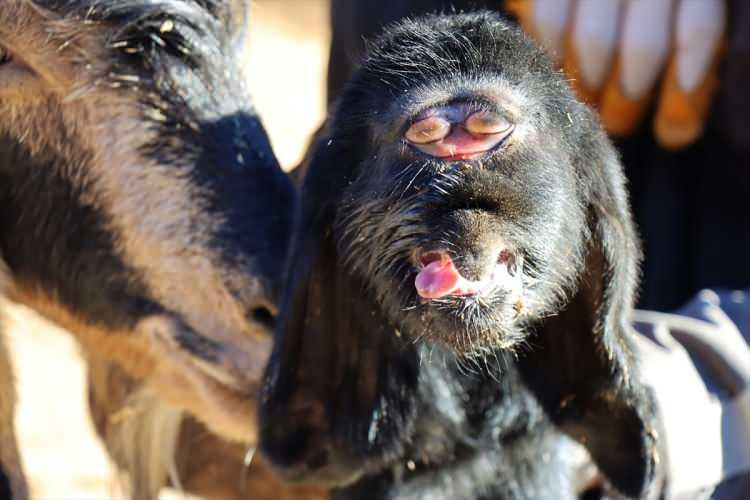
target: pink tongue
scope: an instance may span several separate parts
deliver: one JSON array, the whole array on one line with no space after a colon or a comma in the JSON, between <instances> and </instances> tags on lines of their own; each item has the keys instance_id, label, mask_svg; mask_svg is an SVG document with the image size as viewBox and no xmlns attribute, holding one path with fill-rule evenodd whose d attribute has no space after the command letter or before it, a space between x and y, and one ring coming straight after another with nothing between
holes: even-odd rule
<instances>
[{"instance_id":1,"label":"pink tongue","mask_svg":"<svg viewBox=\"0 0 750 500\"><path fill-rule=\"evenodd\" d=\"M450 294L456 290L460 279L460 275L451 260L444 261L440 260L429 263L420 271L415 280L415 285L418 293L421 297L431 299L443 297Z\"/></svg>"}]
</instances>

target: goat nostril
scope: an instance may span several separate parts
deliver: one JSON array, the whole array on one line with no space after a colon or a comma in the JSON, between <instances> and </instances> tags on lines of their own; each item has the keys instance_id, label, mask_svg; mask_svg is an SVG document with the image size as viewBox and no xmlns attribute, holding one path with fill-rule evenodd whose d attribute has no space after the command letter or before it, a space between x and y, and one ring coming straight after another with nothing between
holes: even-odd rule
<instances>
[{"instance_id":1,"label":"goat nostril","mask_svg":"<svg viewBox=\"0 0 750 500\"><path fill-rule=\"evenodd\" d=\"M250 312L250 318L255 322L269 329L273 329L275 325L275 316L270 309L264 306L260 306L253 308Z\"/></svg>"},{"instance_id":2,"label":"goat nostril","mask_svg":"<svg viewBox=\"0 0 750 500\"><path fill-rule=\"evenodd\" d=\"M523 263L523 259L520 255L518 256L509 250L506 249L501 251L499 255L497 260L498 264L502 264L506 266L509 276L515 276L522 267Z\"/></svg>"}]
</instances>

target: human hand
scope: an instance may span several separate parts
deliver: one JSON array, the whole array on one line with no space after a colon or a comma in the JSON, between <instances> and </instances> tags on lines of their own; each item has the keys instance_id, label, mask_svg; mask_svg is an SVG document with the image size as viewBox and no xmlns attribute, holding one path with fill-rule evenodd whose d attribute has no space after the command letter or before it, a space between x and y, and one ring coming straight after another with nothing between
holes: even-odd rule
<instances>
[{"instance_id":1,"label":"human hand","mask_svg":"<svg viewBox=\"0 0 750 500\"><path fill-rule=\"evenodd\" d=\"M572 79L572 84L580 98L598 108L605 127L612 136L626 136L632 133L643 120L653 102L655 109L654 134L661 145L668 149L680 149L692 143L701 135L718 82L718 67L726 45L727 9L726 0L506 0L506 8L517 16L523 28L547 49Z\"/></svg>"}]
</instances>

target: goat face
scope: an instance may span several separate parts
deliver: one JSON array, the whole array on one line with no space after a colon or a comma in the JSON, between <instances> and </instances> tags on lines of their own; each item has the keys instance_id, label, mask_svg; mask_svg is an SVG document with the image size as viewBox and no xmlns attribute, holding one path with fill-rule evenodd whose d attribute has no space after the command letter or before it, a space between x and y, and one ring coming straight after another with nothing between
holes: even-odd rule
<instances>
[{"instance_id":1,"label":"goat face","mask_svg":"<svg viewBox=\"0 0 750 500\"><path fill-rule=\"evenodd\" d=\"M255 439L251 417L257 387L270 347L269 331L274 318L277 281L286 247L294 199L291 183L278 167L263 129L253 109L235 58L244 18L243 2L176 0L103 0L49 1L8 0L0 10L0 124L0 247L12 281L8 295L29 305L76 333L88 349L124 366L134 377L147 380L167 399L192 412L221 435L246 442Z\"/></svg>"},{"instance_id":2,"label":"goat face","mask_svg":"<svg viewBox=\"0 0 750 500\"><path fill-rule=\"evenodd\" d=\"M373 46L338 103L326 135L312 150L291 248L282 311L262 400L262 443L274 463L290 477L344 484L387 469L410 454L425 453L416 443L435 413L453 419L443 408L484 408L470 424L480 427L498 425L487 416L506 408L506 415L534 415L541 407L552 425L582 442L613 485L632 495L650 488L654 464L650 402L633 374L627 322L637 278L638 244L633 230L619 161L592 112L577 100L544 55L517 30L491 13L433 17L399 23L387 31ZM464 387L462 375L446 369L439 378L427 367L432 353L439 362L502 360L504 365L498 384L482 368L478 371L492 397L445 400L432 396L454 383ZM523 426L529 439L542 428L544 417L531 424L520 417L497 427L500 434ZM429 465L452 467L450 452ZM496 444L500 450L509 445L502 437ZM455 421L443 430L448 437Z\"/></svg>"}]
</instances>

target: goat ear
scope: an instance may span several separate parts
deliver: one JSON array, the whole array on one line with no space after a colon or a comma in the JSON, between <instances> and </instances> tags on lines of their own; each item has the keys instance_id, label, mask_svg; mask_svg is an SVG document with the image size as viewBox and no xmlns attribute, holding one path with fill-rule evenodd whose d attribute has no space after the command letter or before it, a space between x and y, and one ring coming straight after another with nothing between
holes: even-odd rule
<instances>
[{"instance_id":1,"label":"goat ear","mask_svg":"<svg viewBox=\"0 0 750 500\"><path fill-rule=\"evenodd\" d=\"M640 252L629 210L624 180L616 153L602 135L597 133L584 150L601 152L597 159L581 159L588 211L590 232L583 274L574 297L559 315L546 319L531 341L534 346L533 353L520 361L525 378L555 423L564 431L583 444L612 485L627 495L641 498L652 490L657 481L656 415L649 393L639 382L632 353L630 317L637 285Z\"/></svg>"},{"instance_id":2,"label":"goat ear","mask_svg":"<svg viewBox=\"0 0 750 500\"><path fill-rule=\"evenodd\" d=\"M416 386L416 363L406 360L411 350L399 346L400 342L378 311L362 284L343 269L337 250L332 229L338 197L346 184L346 177L332 170L357 159L334 146L317 148L321 153L312 159L303 188L303 195L288 262L286 287L282 301L281 322L275 334L273 351L267 369L261 401L261 445L268 458L281 472L298 479L316 479L343 483L354 479L362 471L362 461L392 441L388 433L402 429L401 422L409 412L408 404L396 408L402 398L382 412L388 392L397 391L401 394ZM327 137L320 144L328 144Z\"/></svg>"}]
</instances>

